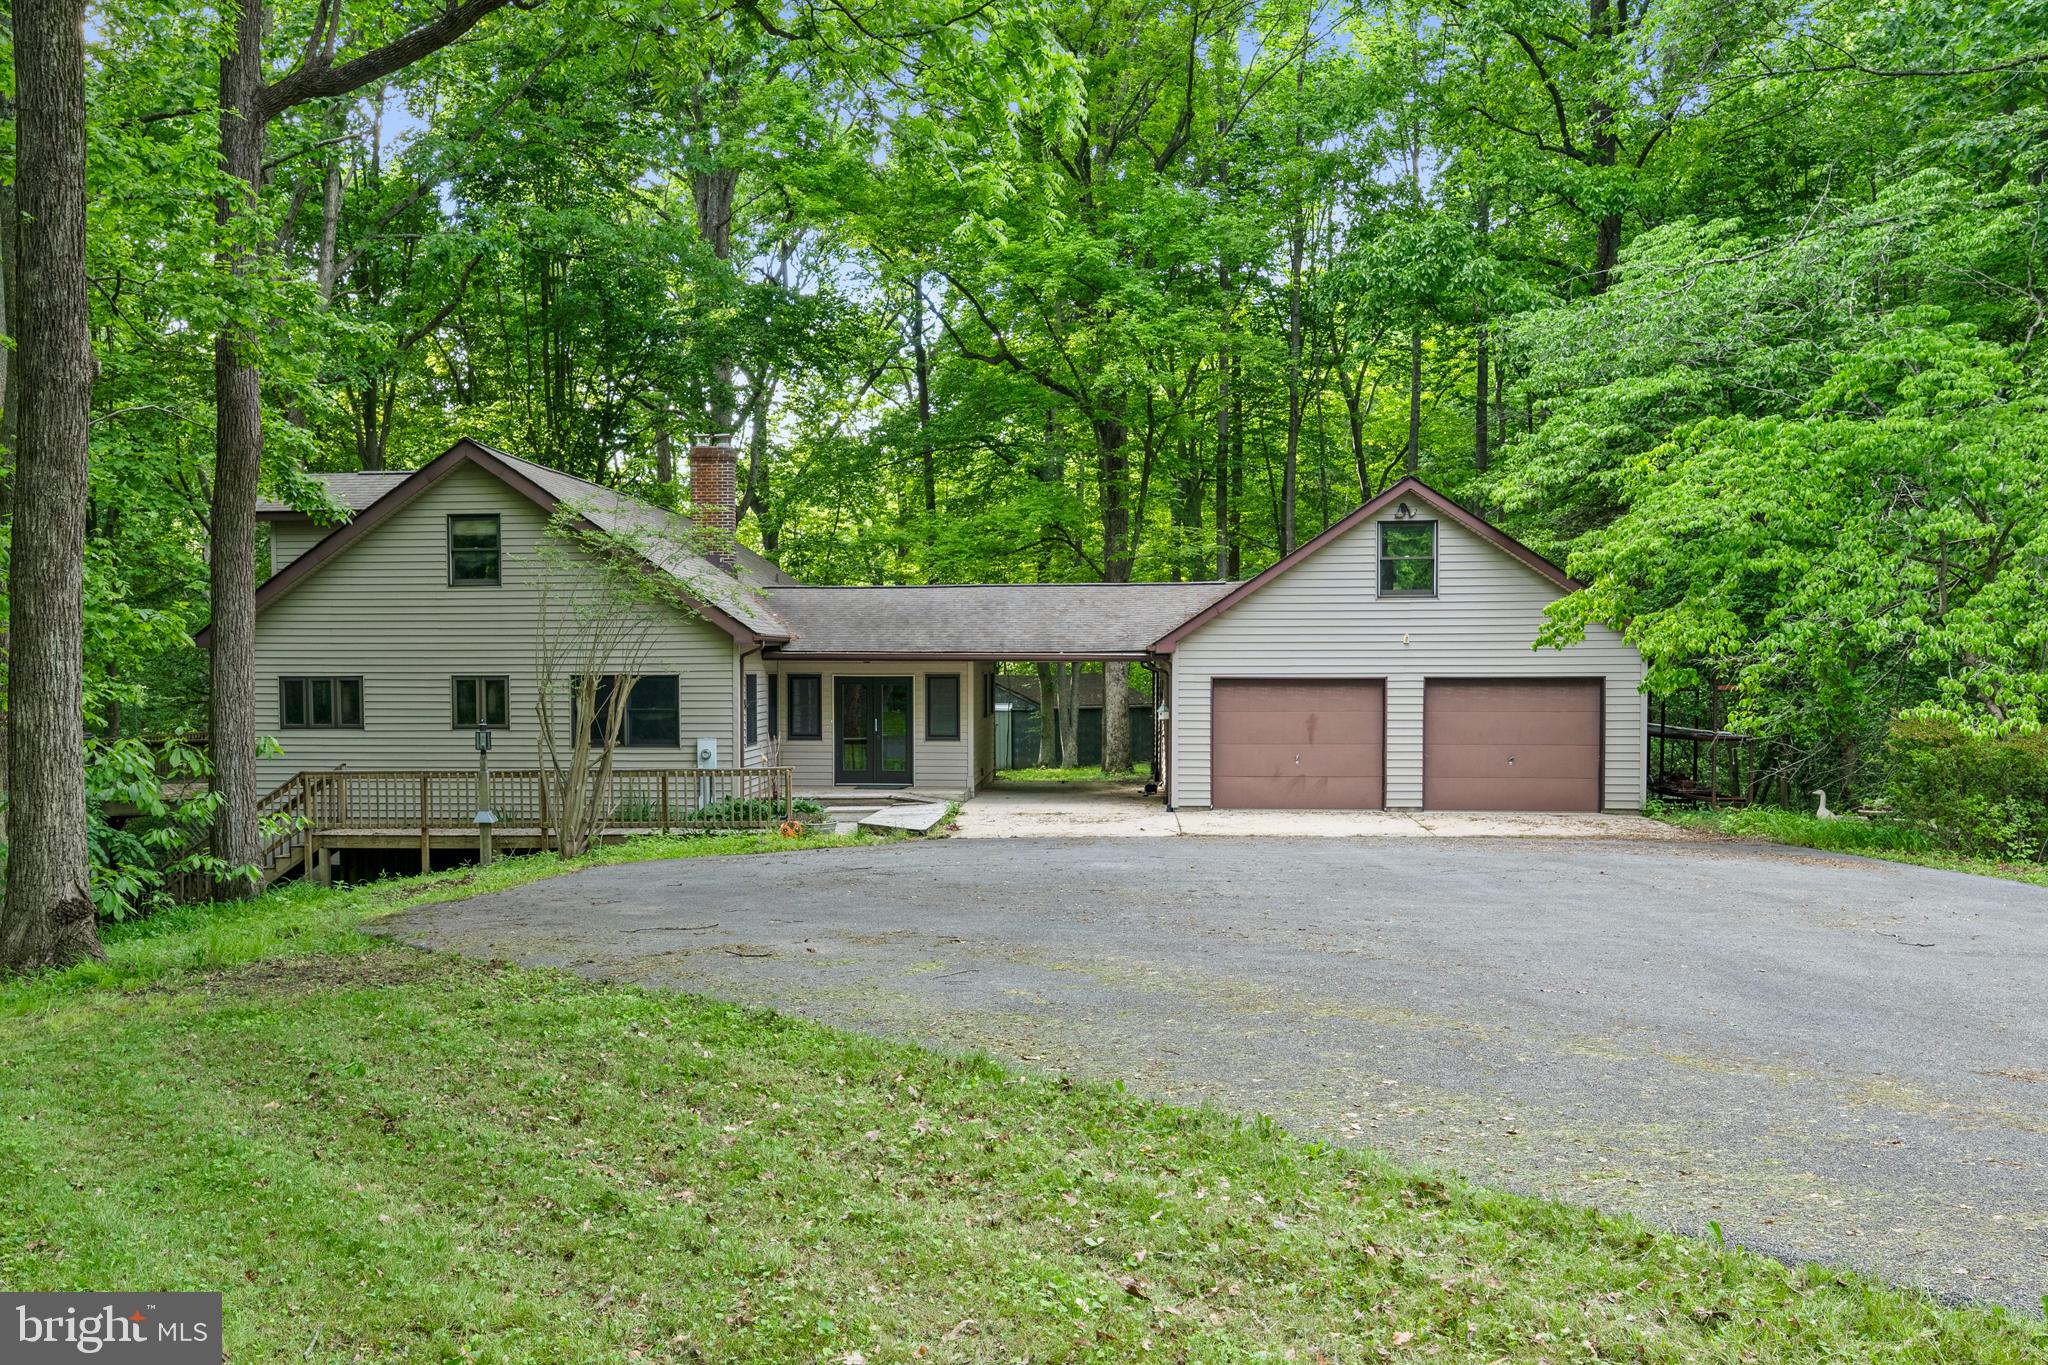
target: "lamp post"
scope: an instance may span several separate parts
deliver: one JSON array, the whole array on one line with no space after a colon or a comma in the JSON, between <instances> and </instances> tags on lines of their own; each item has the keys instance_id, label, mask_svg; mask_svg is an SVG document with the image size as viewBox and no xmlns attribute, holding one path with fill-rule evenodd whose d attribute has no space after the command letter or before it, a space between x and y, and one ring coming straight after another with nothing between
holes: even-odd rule
<instances>
[{"instance_id":1,"label":"lamp post","mask_svg":"<svg viewBox=\"0 0 2048 1365\"><path fill-rule=\"evenodd\" d=\"M490 805L488 754L491 747L492 733L488 724L479 723L475 732L474 741L478 756L475 822L478 830L479 844L479 866L488 867L492 860L492 834L495 817Z\"/></svg>"}]
</instances>

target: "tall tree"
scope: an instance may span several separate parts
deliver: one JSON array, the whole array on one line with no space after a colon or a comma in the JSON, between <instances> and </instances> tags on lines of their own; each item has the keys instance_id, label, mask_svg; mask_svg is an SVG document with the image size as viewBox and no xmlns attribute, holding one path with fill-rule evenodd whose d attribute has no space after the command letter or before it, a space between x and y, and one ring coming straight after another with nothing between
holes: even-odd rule
<instances>
[{"instance_id":1,"label":"tall tree","mask_svg":"<svg viewBox=\"0 0 2048 1365\"><path fill-rule=\"evenodd\" d=\"M86 269L86 111L82 0L17 0L13 8L18 220L5 226L18 238L20 355L14 401L20 405L9 579L7 881L0 921L0 967L27 968L101 956L90 889L84 753L84 568L91 391L94 375Z\"/></svg>"},{"instance_id":2,"label":"tall tree","mask_svg":"<svg viewBox=\"0 0 2048 1365\"><path fill-rule=\"evenodd\" d=\"M213 612L209 718L216 788L222 799L214 830L214 853L233 867L253 866L259 849L254 660L255 515L264 449L261 379L257 363L262 320L245 314L220 330L215 341L216 451L211 516L211 596ZM322 0L298 62L276 81L265 81L264 41L270 12L265 0L241 0L219 68L219 153L222 170L236 185L217 200L216 213L222 229L222 265L239 281L255 274L258 248L252 228L258 218L267 130L272 120L302 104L344 96L387 77L456 40L509 0L448 0L434 17L361 54L336 63L334 35L342 30L344 0ZM254 884L239 878L228 894L250 894Z\"/></svg>"}]
</instances>

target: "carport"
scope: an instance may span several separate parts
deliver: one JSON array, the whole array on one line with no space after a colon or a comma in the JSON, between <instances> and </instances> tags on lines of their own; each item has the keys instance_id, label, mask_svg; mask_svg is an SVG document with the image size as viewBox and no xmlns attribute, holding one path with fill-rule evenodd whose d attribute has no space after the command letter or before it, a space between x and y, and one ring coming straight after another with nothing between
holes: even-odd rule
<instances>
[{"instance_id":1,"label":"carport","mask_svg":"<svg viewBox=\"0 0 2048 1365\"><path fill-rule=\"evenodd\" d=\"M1160 667L1149 649L1153 640L1231 590L1227 582L777 587L772 602L793 638L763 653L770 695L787 698L776 750L778 760L796 770L799 788L898 788L950 800L988 788L1002 763L996 719L999 665L1102 663L1105 683L1134 662ZM1155 698L1105 686L1101 706Z\"/></svg>"}]
</instances>

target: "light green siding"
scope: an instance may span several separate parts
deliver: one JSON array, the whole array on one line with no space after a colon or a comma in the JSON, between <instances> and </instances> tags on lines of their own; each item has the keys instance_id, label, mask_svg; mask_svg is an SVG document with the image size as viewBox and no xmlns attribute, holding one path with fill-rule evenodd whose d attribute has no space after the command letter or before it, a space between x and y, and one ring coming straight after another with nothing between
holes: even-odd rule
<instances>
[{"instance_id":1,"label":"light green siding","mask_svg":"<svg viewBox=\"0 0 2048 1365\"><path fill-rule=\"evenodd\" d=\"M535 552L546 526L545 515L533 503L482 470L464 467L451 473L268 607L257 619L256 644L258 722L262 732L275 737L285 752L259 760L260 778L268 787L304 769L444 769L475 764L472 731L452 729L450 685L457 674L504 675L510 679L510 727L495 739L492 763L505 768L538 766L535 652L540 609ZM652 635L641 672L679 674L681 747L620 749L618 763L636 767L690 765L699 735L717 738L721 765L738 758L737 651L725 631L681 610L650 607ZM278 678L285 675L362 676L364 725L361 730L282 730L278 713ZM453 513L498 513L504 546L501 586L454 586L447 581L446 518Z\"/></svg>"},{"instance_id":2,"label":"light green siding","mask_svg":"<svg viewBox=\"0 0 2048 1365\"><path fill-rule=\"evenodd\" d=\"M269 519L270 537L270 573L274 574L281 571L337 527L315 523L304 517L275 517Z\"/></svg>"}]
</instances>

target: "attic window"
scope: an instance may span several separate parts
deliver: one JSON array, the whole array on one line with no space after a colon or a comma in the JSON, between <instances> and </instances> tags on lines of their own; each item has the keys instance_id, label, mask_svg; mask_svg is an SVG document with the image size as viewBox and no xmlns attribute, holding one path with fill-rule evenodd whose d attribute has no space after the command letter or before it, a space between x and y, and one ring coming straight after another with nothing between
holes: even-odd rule
<instances>
[{"instance_id":1,"label":"attic window","mask_svg":"<svg viewBox=\"0 0 2048 1365\"><path fill-rule=\"evenodd\" d=\"M448 517L448 551L449 583L454 584L499 584L501 579L500 517L495 514L453 514Z\"/></svg>"},{"instance_id":2,"label":"attic window","mask_svg":"<svg viewBox=\"0 0 2048 1365\"><path fill-rule=\"evenodd\" d=\"M1431 521L1398 521L1380 523L1379 592L1383 595L1433 595L1436 590L1436 523Z\"/></svg>"}]
</instances>

